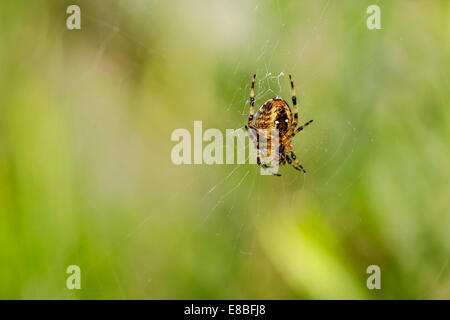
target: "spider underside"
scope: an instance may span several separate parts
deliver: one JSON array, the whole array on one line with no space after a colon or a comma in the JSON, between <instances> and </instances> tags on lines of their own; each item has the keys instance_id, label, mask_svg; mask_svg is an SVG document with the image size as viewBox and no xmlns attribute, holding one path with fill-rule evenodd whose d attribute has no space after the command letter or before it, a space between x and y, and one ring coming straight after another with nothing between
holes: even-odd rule
<instances>
[{"instance_id":1,"label":"spider underside","mask_svg":"<svg viewBox=\"0 0 450 320\"><path fill-rule=\"evenodd\" d=\"M307 173L295 156L291 142L292 138L310 124L313 119L298 127L298 109L295 89L291 75L289 75L293 108L293 114L286 101L278 97L270 99L262 105L255 115L254 110L255 95L254 90L256 75L253 75L250 94L250 109L247 129L251 129L253 135L249 136L256 145L257 157L257 164L264 169L269 169L274 168L274 164L268 165L261 161L260 152L270 157L271 149L277 152L276 157L279 166L286 164L286 162L291 165L296 169ZM271 133L271 129L278 129L278 137L274 137ZM260 143L260 135L264 135L265 144ZM278 172L272 175L281 176Z\"/></svg>"}]
</instances>

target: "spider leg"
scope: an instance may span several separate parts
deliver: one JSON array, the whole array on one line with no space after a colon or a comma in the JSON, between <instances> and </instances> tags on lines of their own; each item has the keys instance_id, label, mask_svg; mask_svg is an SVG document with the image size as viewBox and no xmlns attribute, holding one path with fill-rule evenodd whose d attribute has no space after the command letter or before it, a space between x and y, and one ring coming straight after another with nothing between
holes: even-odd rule
<instances>
[{"instance_id":1,"label":"spider leg","mask_svg":"<svg viewBox=\"0 0 450 320\"><path fill-rule=\"evenodd\" d=\"M271 152L272 144L270 131L268 134L266 131L266 148L267 152L266 152L267 157L270 157L271 156Z\"/></svg>"},{"instance_id":2,"label":"spider leg","mask_svg":"<svg viewBox=\"0 0 450 320\"><path fill-rule=\"evenodd\" d=\"M254 130L256 133L257 129L253 124L248 124L250 125L245 125L244 128L247 132L249 129L250 129Z\"/></svg>"},{"instance_id":3,"label":"spider leg","mask_svg":"<svg viewBox=\"0 0 450 320\"><path fill-rule=\"evenodd\" d=\"M256 136L256 140L253 134L249 134L249 138L256 144L257 162L257 165L263 167L267 165L261 163L260 150L260 136L259 131L253 124L249 123L247 127L247 125L244 127L248 130L249 129L253 130Z\"/></svg>"},{"instance_id":4,"label":"spider leg","mask_svg":"<svg viewBox=\"0 0 450 320\"><path fill-rule=\"evenodd\" d=\"M292 125L294 129L297 126L298 122L298 108L297 103L296 94L293 81L291 75L289 75L290 84L291 88L291 94L292 98L293 108L294 117Z\"/></svg>"},{"instance_id":5,"label":"spider leg","mask_svg":"<svg viewBox=\"0 0 450 320\"><path fill-rule=\"evenodd\" d=\"M256 141L257 161L257 165L263 169L264 170L268 170L274 168L274 166L268 166L266 163L262 163L261 160L260 152L259 135L258 131L254 126L250 126L251 129L255 130L256 136L257 137ZM272 175L277 176L281 176L281 174L271 172ZM268 144L269 142L271 140L268 140Z\"/></svg>"},{"instance_id":6,"label":"spider leg","mask_svg":"<svg viewBox=\"0 0 450 320\"><path fill-rule=\"evenodd\" d=\"M287 158L289 156L286 156L282 154L280 155L279 166L285 165L283 164L286 164ZM288 162L290 160L289 158Z\"/></svg>"},{"instance_id":7,"label":"spider leg","mask_svg":"<svg viewBox=\"0 0 450 320\"><path fill-rule=\"evenodd\" d=\"M260 151L259 139L259 135L258 131L253 125L249 124L249 127L254 130L254 131L256 135L256 142L255 140L256 145L257 157L257 162L258 166L261 166Z\"/></svg>"},{"instance_id":8,"label":"spider leg","mask_svg":"<svg viewBox=\"0 0 450 320\"><path fill-rule=\"evenodd\" d=\"M311 120L307 122L301 126L300 126L294 131L293 136L297 134L301 131L306 127L312 123L314 121L312 120Z\"/></svg>"},{"instance_id":9,"label":"spider leg","mask_svg":"<svg viewBox=\"0 0 450 320\"><path fill-rule=\"evenodd\" d=\"M291 158L287 155L286 154L286 159L288 163L288 164L292 164L292 162Z\"/></svg>"},{"instance_id":10,"label":"spider leg","mask_svg":"<svg viewBox=\"0 0 450 320\"><path fill-rule=\"evenodd\" d=\"M290 154L292 158L293 162L291 160L288 155L287 158L288 163L292 165L296 170L303 171L305 173L306 173L305 169L303 167L296 158L295 154L292 151L291 154Z\"/></svg>"},{"instance_id":11,"label":"spider leg","mask_svg":"<svg viewBox=\"0 0 450 320\"><path fill-rule=\"evenodd\" d=\"M251 88L250 93L250 108L248 122L248 126L251 127L251 123L253 122L254 112L254 104L255 100L254 95L255 97L254 89L256 74L254 74L252 80Z\"/></svg>"},{"instance_id":12,"label":"spider leg","mask_svg":"<svg viewBox=\"0 0 450 320\"><path fill-rule=\"evenodd\" d=\"M271 173L274 176L281 176L281 174L276 172L272 172L272 169L277 168L277 172L279 168L283 163L278 160L275 161L279 161L278 164L276 167L273 163L274 160L272 158L271 163L271 165L270 166L265 163L259 164L263 169L264 170L271 170L270 174ZM267 146L269 155L267 156L270 156L271 141L269 138L267 141ZM258 155L259 157L259 152Z\"/></svg>"},{"instance_id":13,"label":"spider leg","mask_svg":"<svg viewBox=\"0 0 450 320\"><path fill-rule=\"evenodd\" d=\"M257 128L252 125L254 124L250 124L247 126L244 127L248 130L249 129L250 129L254 131L256 135L256 140L255 137L251 134L249 134L249 138L256 144L256 151L257 161L257 165L263 168L267 168L267 165L262 163L261 160L260 154L259 133Z\"/></svg>"},{"instance_id":14,"label":"spider leg","mask_svg":"<svg viewBox=\"0 0 450 320\"><path fill-rule=\"evenodd\" d=\"M275 168L272 166L268 166L265 164L261 164L260 167L264 169L262 170L267 170ZM272 175L275 176L281 176L281 174L279 173L275 173L271 172Z\"/></svg>"}]
</instances>

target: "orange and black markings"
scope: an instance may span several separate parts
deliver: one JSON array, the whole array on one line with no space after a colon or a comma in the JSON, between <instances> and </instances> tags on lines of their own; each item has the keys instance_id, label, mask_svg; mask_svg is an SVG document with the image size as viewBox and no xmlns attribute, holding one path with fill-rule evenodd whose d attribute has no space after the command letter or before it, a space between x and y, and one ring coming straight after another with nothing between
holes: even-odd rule
<instances>
[{"instance_id":1,"label":"orange and black markings","mask_svg":"<svg viewBox=\"0 0 450 320\"><path fill-rule=\"evenodd\" d=\"M291 75L289 75L293 108L293 114L287 102L282 99L277 97L269 100L264 103L255 114L254 110L255 96L255 85L256 75L253 75L250 94L250 109L247 128L253 131L257 137L250 135L256 146L257 152L257 164L263 168L267 169L273 167L266 164L261 161L260 152L266 155L270 156L271 150L276 150L277 153L278 165L284 165L286 162L291 165L296 169L305 173L306 171L296 158L291 142L292 138L306 127L313 122L313 120L307 121L304 125L297 127L298 121L298 111L297 100L293 81ZM278 139L272 137L270 133L272 129L278 130ZM268 142L264 145L259 143L261 134L265 134L265 141ZM273 175L279 176L279 173ZM267 150L260 149L260 147Z\"/></svg>"}]
</instances>

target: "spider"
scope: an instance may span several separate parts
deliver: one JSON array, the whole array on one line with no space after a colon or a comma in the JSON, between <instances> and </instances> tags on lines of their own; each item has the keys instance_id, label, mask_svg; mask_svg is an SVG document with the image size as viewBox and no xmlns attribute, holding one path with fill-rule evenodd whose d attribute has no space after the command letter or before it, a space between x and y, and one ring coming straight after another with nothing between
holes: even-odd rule
<instances>
[{"instance_id":1,"label":"spider","mask_svg":"<svg viewBox=\"0 0 450 320\"><path fill-rule=\"evenodd\" d=\"M261 162L260 155L260 149L259 136L266 131L266 139L267 155L270 155L271 145L271 139L275 141L274 149L277 150L278 162L280 166L285 164L286 162L291 165L296 169L300 171L307 172L296 158L291 142L292 138L306 127L313 122L313 119L298 127L298 109L296 95L293 81L291 75L289 75L293 107L293 115L287 102L278 97L270 99L262 105L254 117L254 110L255 96L254 89L256 74L254 74L252 80L250 95L250 109L248 121L248 125L245 126L246 130L251 129L256 133L256 142L253 136L253 141L256 145L257 153L257 164L264 169L272 168L274 167ZM273 129L278 129L278 139L273 139L272 135L267 136L267 131ZM282 176L278 173L271 173L275 176Z\"/></svg>"}]
</instances>

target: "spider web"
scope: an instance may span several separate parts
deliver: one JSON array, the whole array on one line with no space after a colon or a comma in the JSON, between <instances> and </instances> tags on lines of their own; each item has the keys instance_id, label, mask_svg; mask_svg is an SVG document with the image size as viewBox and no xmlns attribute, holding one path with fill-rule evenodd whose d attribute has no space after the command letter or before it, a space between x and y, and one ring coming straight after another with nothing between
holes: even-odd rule
<instances>
[{"instance_id":1,"label":"spider web","mask_svg":"<svg viewBox=\"0 0 450 320\"><path fill-rule=\"evenodd\" d=\"M164 209L167 204L186 200L183 196L184 192L192 188L201 190L200 202L207 208L198 222L200 228L212 228L218 237L232 224L238 222L238 227L232 244L235 255L252 255L256 242L255 237L244 237L245 234L254 233L258 227L257 221L259 216L275 214L260 207L261 200L265 193L275 192L281 195L279 201L293 205L297 194L308 187L308 192L317 192L324 188L331 182L352 156L359 143L358 130L351 122L347 122L348 130L337 145L330 145L326 131L326 124L318 121L307 130L314 130L318 137L310 135L311 141L303 144L303 149L297 152L300 161L312 176L327 167L336 156L342 153L342 147L350 145L350 149L345 150L346 156L323 185L308 186L308 176L286 167L280 169L283 177L261 176L257 166L241 165L226 166L226 170L221 170L215 182L204 186L201 181L210 174L210 170L195 170L199 173L187 181L178 181L177 191L169 196L167 201L156 206L134 226L125 232L116 245L111 247L110 251L103 253L107 256L120 247L123 240L129 240L145 232L155 216ZM288 76L296 67L307 51L315 45L315 41L321 32L326 32L322 28L324 20L330 7L330 1L324 1L319 16L309 19L309 26L312 31L306 39L301 39L302 49L297 53L290 53L280 50L280 40L276 35L270 36L252 50L257 64L255 90L256 110L266 100L275 97L283 97L291 107ZM249 108L249 97L251 81L251 73L236 88L225 106L225 113L227 128L242 129L247 122ZM105 38L99 45L95 60L86 77L95 70L109 43L117 37L125 38L135 45L147 50L146 46L130 34L121 30L121 26L99 17L88 14L87 19L105 29L106 33ZM309 95L301 88L303 83L319 75L319 71L308 78L302 78L293 74L299 105L299 125L307 121L303 115L305 111L315 119L320 118L320 107L315 106ZM296 56L293 60L286 62L282 69L273 66L274 55L289 55ZM237 58L233 74L248 69ZM237 202L242 200L241 194L245 194L246 205L240 211L236 210ZM280 10L276 12L280 27L284 25L285 18ZM357 176L341 189L341 194L345 192L359 177ZM264 6L262 1L254 6L255 13ZM274 179L267 190L263 190L263 186L267 186L267 179ZM294 151L300 143L294 138ZM123 287L121 280L117 278L118 286ZM239 123L234 121L237 117L241 119ZM118 81L126 81L126 76ZM293 170L295 174L287 172ZM362 21L358 20L355 25Z\"/></svg>"},{"instance_id":2,"label":"spider web","mask_svg":"<svg viewBox=\"0 0 450 320\"><path fill-rule=\"evenodd\" d=\"M227 207L226 199L233 197L232 204L228 209L227 216L233 215L236 193L247 192L248 209L235 214L241 214L239 231L236 237L234 247L237 254L251 255L255 244L254 239L248 243L241 242L244 231L250 232L259 226L254 223L256 219L248 219L247 215L252 211L256 217L263 215L271 215L272 213L262 209L258 205L264 193L261 189L264 177L260 175L258 167L250 169L246 166L237 165L227 173L216 183L212 184L204 194L202 200L211 204L202 224L206 224L218 213L221 206ZM298 54L294 62L286 63L283 69L277 69L272 66L275 55L284 55L280 50L280 41L277 36L268 37L258 48L253 54L258 65L256 72L257 76L255 86L255 111L268 99L275 97L283 97L291 106L288 76L290 70L294 69L308 47L313 44L331 1L326 1L320 12L320 16L313 23L313 33L304 42L302 49ZM314 163L310 165L312 175L316 171L326 166L330 159L328 153L330 148L332 159L344 145L344 141L351 139L356 129L348 122L351 132L349 136L343 137L341 143L335 148L329 147L326 140L314 141L304 152L317 155L325 154L325 156L314 158ZM242 79L240 86L236 88L228 105L226 111L241 116L242 123L246 124L249 110L249 97L251 82L251 73L247 79ZM295 200L296 192L300 192L307 183L306 175L295 173L294 177L287 175L280 178L274 177L267 177L271 179L278 179L282 189L280 201L293 204ZM302 120L302 109L310 107L301 101L305 94L297 84L296 89L299 100L299 115ZM247 68L236 59L234 73L238 72ZM356 141L353 138L353 146L342 164L353 154ZM277 11L279 23L282 27L284 19L281 11ZM272 192L277 192L277 186L271 185ZM260 3L255 6L256 11L260 9L262 4ZM233 181L231 187L227 185L227 181ZM295 192L288 192L293 186ZM346 189L353 183L350 182Z\"/></svg>"}]
</instances>

